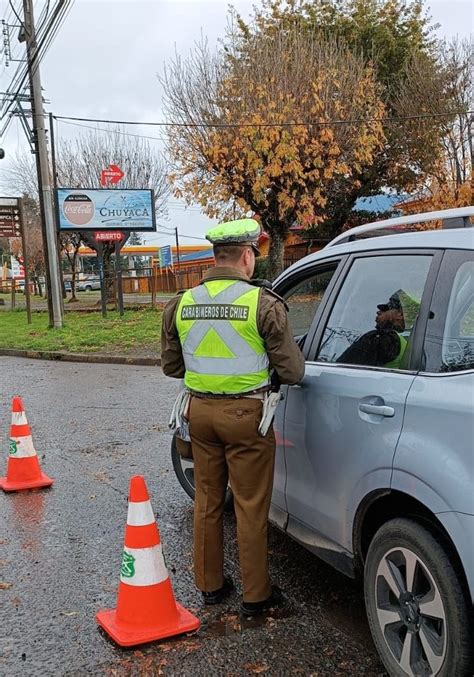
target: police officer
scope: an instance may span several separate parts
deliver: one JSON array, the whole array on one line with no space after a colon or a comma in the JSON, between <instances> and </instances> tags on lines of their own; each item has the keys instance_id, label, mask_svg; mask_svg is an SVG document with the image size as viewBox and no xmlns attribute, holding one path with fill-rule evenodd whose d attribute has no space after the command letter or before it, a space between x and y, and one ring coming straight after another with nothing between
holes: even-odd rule
<instances>
[{"instance_id":1,"label":"police officer","mask_svg":"<svg viewBox=\"0 0 474 677\"><path fill-rule=\"evenodd\" d=\"M205 604L219 603L232 591L234 582L224 574L223 535L223 516L225 493L228 480L233 490L243 594L242 611L247 615L254 615L283 602L281 591L270 583L267 561L267 524L273 481L275 449L275 438L272 426L264 437L258 434L264 396L269 389L271 370L275 371L281 383L294 384L304 376L304 358L291 334L284 301L275 293L252 284L260 226L254 219L243 219L222 224L211 229L206 236L213 245L216 267L206 272L200 284L169 302L164 310L162 326L162 369L166 375L184 380L192 395L189 410L189 428L193 451L196 490L194 514L194 568L196 585L202 591Z\"/></svg>"}]
</instances>

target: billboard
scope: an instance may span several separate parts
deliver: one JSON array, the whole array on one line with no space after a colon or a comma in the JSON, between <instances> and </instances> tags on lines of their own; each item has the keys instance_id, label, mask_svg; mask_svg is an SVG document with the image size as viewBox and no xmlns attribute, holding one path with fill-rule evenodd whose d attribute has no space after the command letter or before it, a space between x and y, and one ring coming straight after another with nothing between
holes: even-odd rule
<instances>
[{"instance_id":1,"label":"billboard","mask_svg":"<svg viewBox=\"0 0 474 677\"><path fill-rule=\"evenodd\" d=\"M80 189L57 188L56 193L56 212L58 229L62 231L81 231L85 230L108 231L116 229L130 231L156 231L154 200L153 190L145 189Z\"/></svg>"},{"instance_id":2,"label":"billboard","mask_svg":"<svg viewBox=\"0 0 474 677\"><path fill-rule=\"evenodd\" d=\"M170 267L173 265L172 258L171 245L167 245L160 248L158 254L159 252L159 262L160 268Z\"/></svg>"}]
</instances>

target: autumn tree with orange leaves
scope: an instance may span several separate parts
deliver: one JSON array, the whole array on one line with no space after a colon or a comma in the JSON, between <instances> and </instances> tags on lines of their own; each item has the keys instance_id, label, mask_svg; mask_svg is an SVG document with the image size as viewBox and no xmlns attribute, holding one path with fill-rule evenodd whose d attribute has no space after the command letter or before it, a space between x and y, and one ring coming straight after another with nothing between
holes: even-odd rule
<instances>
[{"instance_id":1,"label":"autumn tree with orange leaves","mask_svg":"<svg viewBox=\"0 0 474 677\"><path fill-rule=\"evenodd\" d=\"M273 278L283 269L283 244L290 227L296 223L316 223L322 220L329 186L338 177L350 178L372 163L374 154L384 143L380 120L384 111L372 69L363 60L334 40L317 40L293 30L270 38L255 39L245 56L230 51L230 46L212 53L205 41L195 47L188 59L175 58L167 67L162 81L169 120L176 124L169 128L168 149L174 165L173 179L175 195L200 204L209 216L221 219L252 213L256 215L271 239L268 264L268 277Z\"/></svg>"}]
</instances>

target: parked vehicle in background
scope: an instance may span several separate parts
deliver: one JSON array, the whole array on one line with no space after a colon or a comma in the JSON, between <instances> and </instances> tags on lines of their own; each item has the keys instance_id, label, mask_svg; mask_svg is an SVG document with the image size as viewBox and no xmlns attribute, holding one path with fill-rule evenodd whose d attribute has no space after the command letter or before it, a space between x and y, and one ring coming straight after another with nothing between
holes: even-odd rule
<instances>
[{"instance_id":1,"label":"parked vehicle in background","mask_svg":"<svg viewBox=\"0 0 474 677\"><path fill-rule=\"evenodd\" d=\"M92 277L82 280L76 281L76 291L87 291L100 290L100 281L99 277Z\"/></svg>"},{"instance_id":2,"label":"parked vehicle in background","mask_svg":"<svg viewBox=\"0 0 474 677\"><path fill-rule=\"evenodd\" d=\"M343 233L322 250L295 263L276 280L274 290L285 298L293 331L306 357L306 375L298 385L281 387L283 397L275 419L277 449L270 519L273 523L337 569L352 577L363 576L366 608L374 643L390 676L425 675L448 677L472 675L474 568L474 233L474 207L397 218L356 228ZM187 459L177 477L191 495L192 466ZM443 230L406 231L441 219Z\"/></svg>"}]
</instances>

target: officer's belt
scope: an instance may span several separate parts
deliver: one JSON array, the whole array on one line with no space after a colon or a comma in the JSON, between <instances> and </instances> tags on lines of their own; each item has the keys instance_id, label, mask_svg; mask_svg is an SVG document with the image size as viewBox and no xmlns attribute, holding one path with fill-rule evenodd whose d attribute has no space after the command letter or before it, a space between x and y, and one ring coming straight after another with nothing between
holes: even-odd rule
<instances>
[{"instance_id":1,"label":"officer's belt","mask_svg":"<svg viewBox=\"0 0 474 677\"><path fill-rule=\"evenodd\" d=\"M268 389L259 391L246 393L236 394L218 394L197 392L191 390L191 396L201 399L215 399L219 400L224 399L240 399L245 398L263 400Z\"/></svg>"}]
</instances>

